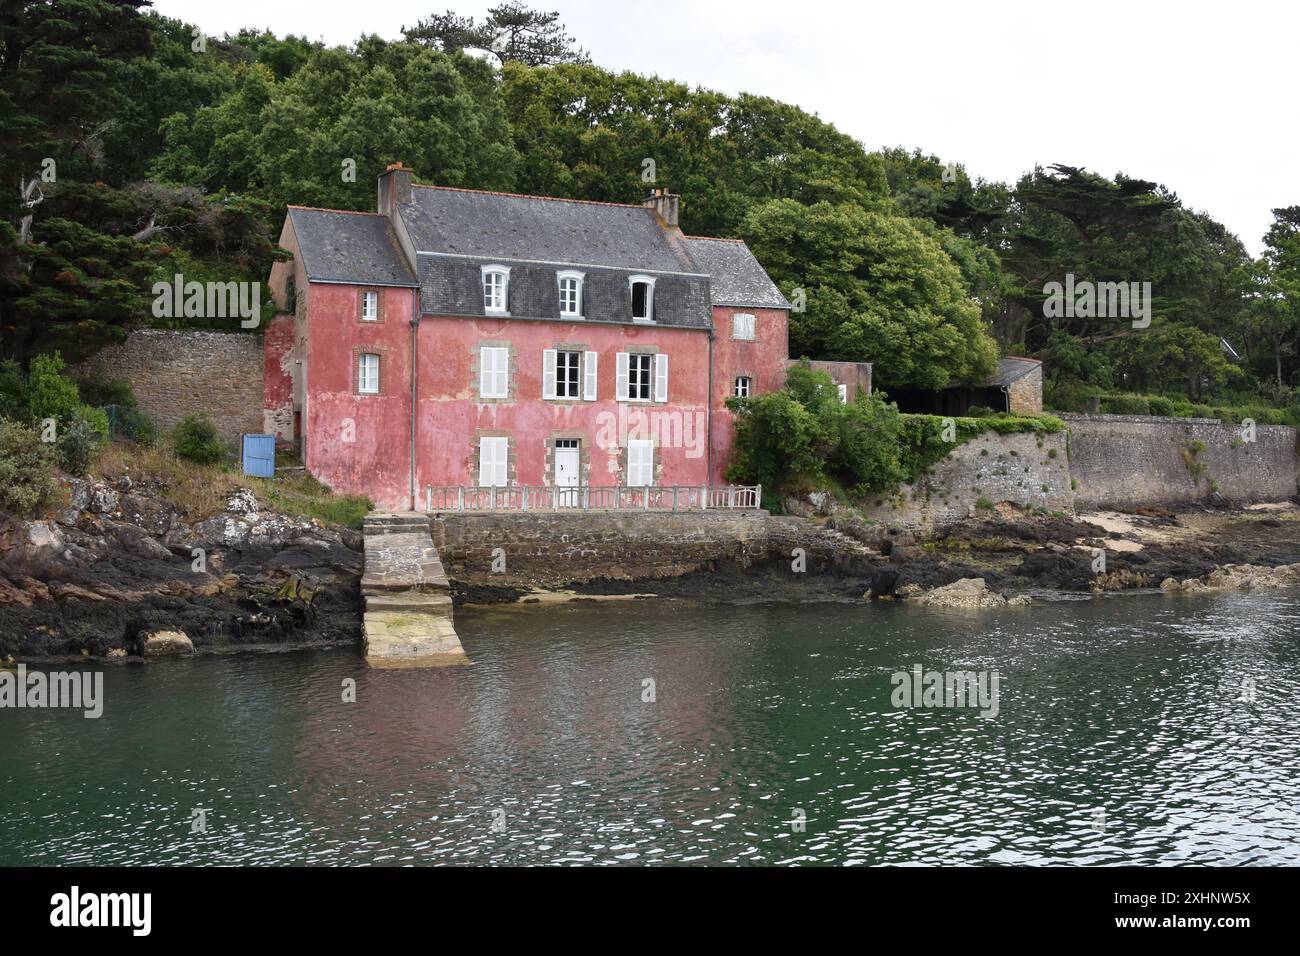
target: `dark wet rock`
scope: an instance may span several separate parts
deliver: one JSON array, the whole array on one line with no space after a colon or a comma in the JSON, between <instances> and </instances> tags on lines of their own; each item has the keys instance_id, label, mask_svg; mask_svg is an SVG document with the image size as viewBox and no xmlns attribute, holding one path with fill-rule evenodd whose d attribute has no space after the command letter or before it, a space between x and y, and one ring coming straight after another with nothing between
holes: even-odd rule
<instances>
[{"instance_id":1,"label":"dark wet rock","mask_svg":"<svg viewBox=\"0 0 1300 956\"><path fill-rule=\"evenodd\" d=\"M246 644L339 642L358 640L360 633L359 584L362 560L358 533L331 529L313 521L250 509L245 495L231 496L238 514L221 514L191 528L174 507L159 498L155 489L126 479L111 487L103 482L71 483L70 500L83 505L76 515L61 512L56 521L11 521L0 527L0 657L26 658L100 656L123 650L140 653L142 632L183 631L197 649ZM115 503L115 513L95 510L96 500L101 509Z\"/></svg>"}]
</instances>

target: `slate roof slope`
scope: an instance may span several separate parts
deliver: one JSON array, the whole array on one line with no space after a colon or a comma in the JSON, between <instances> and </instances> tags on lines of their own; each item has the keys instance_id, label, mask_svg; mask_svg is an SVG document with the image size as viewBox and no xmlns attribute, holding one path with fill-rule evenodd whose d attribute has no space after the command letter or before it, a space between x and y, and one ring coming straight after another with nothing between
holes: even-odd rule
<instances>
[{"instance_id":1,"label":"slate roof slope","mask_svg":"<svg viewBox=\"0 0 1300 956\"><path fill-rule=\"evenodd\" d=\"M290 205L288 211L308 278L312 281L414 287L418 284L401 251L387 217L377 214L324 210Z\"/></svg>"},{"instance_id":2,"label":"slate roof slope","mask_svg":"<svg viewBox=\"0 0 1300 956\"><path fill-rule=\"evenodd\" d=\"M1038 360L1022 357L1011 356L1000 359L996 373L984 385L998 387L1007 386L1040 368L1042 363Z\"/></svg>"},{"instance_id":3,"label":"slate roof slope","mask_svg":"<svg viewBox=\"0 0 1300 956\"><path fill-rule=\"evenodd\" d=\"M448 254L484 260L507 259L604 267L650 273L700 273L683 240L674 230L665 229L651 210L645 207L426 186L413 186L412 201L397 207L417 252Z\"/></svg>"},{"instance_id":4,"label":"slate roof slope","mask_svg":"<svg viewBox=\"0 0 1300 956\"><path fill-rule=\"evenodd\" d=\"M737 240L689 237L687 241L693 260L711 277L712 305L719 306L790 309L791 305L776 286L745 243Z\"/></svg>"}]
</instances>

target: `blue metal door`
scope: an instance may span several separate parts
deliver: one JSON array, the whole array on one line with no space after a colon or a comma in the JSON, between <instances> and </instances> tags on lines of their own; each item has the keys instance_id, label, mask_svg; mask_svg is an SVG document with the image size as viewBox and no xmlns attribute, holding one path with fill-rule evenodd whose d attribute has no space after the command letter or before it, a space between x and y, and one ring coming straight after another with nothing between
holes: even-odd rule
<instances>
[{"instance_id":1,"label":"blue metal door","mask_svg":"<svg viewBox=\"0 0 1300 956\"><path fill-rule=\"evenodd\" d=\"M275 473L275 439L274 435L258 434L243 434L242 448L243 473L254 477L273 478Z\"/></svg>"}]
</instances>

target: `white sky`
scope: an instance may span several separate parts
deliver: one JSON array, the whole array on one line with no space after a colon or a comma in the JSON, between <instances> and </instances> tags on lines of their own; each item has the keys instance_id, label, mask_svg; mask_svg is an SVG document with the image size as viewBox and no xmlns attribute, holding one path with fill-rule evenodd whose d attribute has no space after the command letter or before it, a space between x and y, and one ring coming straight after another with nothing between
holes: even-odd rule
<instances>
[{"instance_id":1,"label":"white sky","mask_svg":"<svg viewBox=\"0 0 1300 956\"><path fill-rule=\"evenodd\" d=\"M537 9L558 9L569 31L601 67L659 75L733 94L744 90L799 105L871 147L903 145L964 164L971 177L1012 182L1036 163L1079 165L1109 176L1118 172L1163 183L1191 207L1212 214L1258 254L1273 208L1300 203L1300 129L1294 40L1300 33L1300 5L1291 0L1217 2L998 0L893 0L887 3L814 0L536 0ZM492 3L444 0L154 0L154 9L218 35L251 26L349 45L365 32L397 39L402 26L447 8L479 18Z\"/></svg>"}]
</instances>

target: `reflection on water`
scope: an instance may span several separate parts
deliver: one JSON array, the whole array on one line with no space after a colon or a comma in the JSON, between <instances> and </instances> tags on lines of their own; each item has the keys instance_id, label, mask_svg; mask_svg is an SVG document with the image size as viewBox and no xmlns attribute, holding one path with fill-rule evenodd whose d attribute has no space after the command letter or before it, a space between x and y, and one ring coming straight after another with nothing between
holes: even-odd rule
<instances>
[{"instance_id":1,"label":"reflection on water","mask_svg":"<svg viewBox=\"0 0 1300 956\"><path fill-rule=\"evenodd\" d=\"M107 668L105 717L88 721L78 712L0 710L0 864L798 863L904 864L1035 863L1300 864L1300 654L1295 623L1300 595L1279 593L1202 598L1137 596L972 614L865 605L700 607L648 602L459 612L457 625L474 666L436 671L371 670L350 650L201 659ZM996 720L962 709L894 709L889 675L920 664L927 670L998 670L1001 696ZM206 833L191 833L194 810L206 809ZM356 703L342 702L345 678L356 679ZM790 825L802 810L806 832Z\"/></svg>"}]
</instances>

